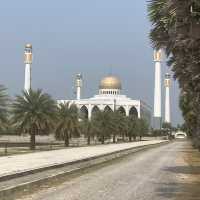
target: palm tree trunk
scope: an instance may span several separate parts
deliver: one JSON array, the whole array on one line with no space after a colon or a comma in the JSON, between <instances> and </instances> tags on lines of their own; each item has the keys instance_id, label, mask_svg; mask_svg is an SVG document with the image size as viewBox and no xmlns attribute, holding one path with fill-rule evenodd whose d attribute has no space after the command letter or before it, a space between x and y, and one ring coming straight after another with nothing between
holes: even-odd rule
<instances>
[{"instance_id":1,"label":"palm tree trunk","mask_svg":"<svg viewBox=\"0 0 200 200\"><path fill-rule=\"evenodd\" d=\"M64 133L65 138L64 139L66 148L67 147L69 147L69 136L68 131L65 131L65 135Z\"/></svg>"},{"instance_id":2,"label":"palm tree trunk","mask_svg":"<svg viewBox=\"0 0 200 200\"><path fill-rule=\"evenodd\" d=\"M129 136L129 142L133 141L132 140L132 138L130 134Z\"/></svg>"},{"instance_id":3,"label":"palm tree trunk","mask_svg":"<svg viewBox=\"0 0 200 200\"><path fill-rule=\"evenodd\" d=\"M30 133L29 131L30 135L30 150L35 150L36 142L35 137L37 129L36 125L34 123L31 129L30 127L30 131L29 129Z\"/></svg>"},{"instance_id":4,"label":"palm tree trunk","mask_svg":"<svg viewBox=\"0 0 200 200\"><path fill-rule=\"evenodd\" d=\"M134 140L135 142L136 140L136 135L133 136Z\"/></svg>"},{"instance_id":5,"label":"palm tree trunk","mask_svg":"<svg viewBox=\"0 0 200 200\"><path fill-rule=\"evenodd\" d=\"M33 131L31 131L30 140L30 148L31 150L35 150L35 132Z\"/></svg>"},{"instance_id":6,"label":"palm tree trunk","mask_svg":"<svg viewBox=\"0 0 200 200\"><path fill-rule=\"evenodd\" d=\"M200 152L200 107L198 104L197 106L198 109L197 114L197 120L196 133L197 137L196 135L197 144L197 147Z\"/></svg>"},{"instance_id":7,"label":"palm tree trunk","mask_svg":"<svg viewBox=\"0 0 200 200\"><path fill-rule=\"evenodd\" d=\"M125 142L125 134L123 132L122 137L123 142Z\"/></svg>"},{"instance_id":8,"label":"palm tree trunk","mask_svg":"<svg viewBox=\"0 0 200 200\"><path fill-rule=\"evenodd\" d=\"M106 143L105 142L105 138L103 134L102 139L102 144Z\"/></svg>"},{"instance_id":9,"label":"palm tree trunk","mask_svg":"<svg viewBox=\"0 0 200 200\"><path fill-rule=\"evenodd\" d=\"M87 144L90 145L91 139L90 134L87 139Z\"/></svg>"},{"instance_id":10,"label":"palm tree trunk","mask_svg":"<svg viewBox=\"0 0 200 200\"><path fill-rule=\"evenodd\" d=\"M116 143L116 136L117 135L113 134L113 143Z\"/></svg>"}]
</instances>

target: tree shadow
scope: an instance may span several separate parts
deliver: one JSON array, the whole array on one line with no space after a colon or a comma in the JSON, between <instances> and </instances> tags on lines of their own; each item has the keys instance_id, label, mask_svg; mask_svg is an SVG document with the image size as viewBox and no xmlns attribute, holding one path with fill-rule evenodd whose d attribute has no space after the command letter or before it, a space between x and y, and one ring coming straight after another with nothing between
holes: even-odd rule
<instances>
[{"instance_id":1,"label":"tree shadow","mask_svg":"<svg viewBox=\"0 0 200 200\"><path fill-rule=\"evenodd\" d=\"M200 166L177 166L173 167L167 167L163 169L166 171L171 172L177 174L184 174L199 175L200 173Z\"/></svg>"},{"instance_id":2,"label":"tree shadow","mask_svg":"<svg viewBox=\"0 0 200 200\"><path fill-rule=\"evenodd\" d=\"M166 171L166 175L168 173L172 176L174 176L176 174L181 174L183 175L182 179L180 176L180 181L181 179L184 181L177 182L179 181L169 182L159 183L158 190L157 188L156 192L160 199L167 199L186 200L199 200L200 198L200 180L198 181L192 181L192 179L184 180L184 175L200 175L200 166L176 166L172 167L166 167L162 170Z\"/></svg>"},{"instance_id":3,"label":"tree shadow","mask_svg":"<svg viewBox=\"0 0 200 200\"><path fill-rule=\"evenodd\" d=\"M168 199L185 200L199 200L200 198L200 189L199 191L200 186L200 182L186 183L176 183L170 182L172 183L165 183L161 184L159 183L160 186L159 187L156 191L157 196L159 196L159 199Z\"/></svg>"},{"instance_id":4,"label":"tree shadow","mask_svg":"<svg viewBox=\"0 0 200 200\"><path fill-rule=\"evenodd\" d=\"M156 191L157 196L162 197L162 200L164 196L165 199L170 199L175 197L176 195L180 190L179 185L175 183L171 182L172 183L162 183L164 184L160 183L162 184L159 183L159 186L157 190Z\"/></svg>"}]
</instances>

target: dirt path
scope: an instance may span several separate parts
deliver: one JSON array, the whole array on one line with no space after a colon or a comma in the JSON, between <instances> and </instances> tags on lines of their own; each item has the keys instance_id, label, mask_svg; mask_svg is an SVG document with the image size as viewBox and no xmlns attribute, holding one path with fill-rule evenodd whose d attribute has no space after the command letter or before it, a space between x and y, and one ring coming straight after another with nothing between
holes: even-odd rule
<instances>
[{"instance_id":1,"label":"dirt path","mask_svg":"<svg viewBox=\"0 0 200 200\"><path fill-rule=\"evenodd\" d=\"M169 167L168 170L172 172L178 179L179 181L179 186L173 191L175 192L177 197L175 198L178 200L200 200L200 153L199 151L194 149L191 145L191 143L187 143L182 150L182 156L178 157L176 160L176 167Z\"/></svg>"}]
</instances>

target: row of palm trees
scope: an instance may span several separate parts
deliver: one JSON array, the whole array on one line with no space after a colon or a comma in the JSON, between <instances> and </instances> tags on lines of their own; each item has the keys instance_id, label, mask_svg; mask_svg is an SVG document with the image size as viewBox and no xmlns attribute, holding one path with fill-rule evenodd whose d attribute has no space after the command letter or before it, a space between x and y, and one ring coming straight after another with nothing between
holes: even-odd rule
<instances>
[{"instance_id":1,"label":"row of palm trees","mask_svg":"<svg viewBox=\"0 0 200 200\"><path fill-rule=\"evenodd\" d=\"M65 146L69 146L70 137L78 137L81 135L87 136L87 142L89 146L92 138L98 138L102 144L108 139L112 138L114 143L117 141L117 137L121 137L123 141L128 137L131 142L137 135L142 136L148 132L148 125L145 120L133 117L127 117L118 111L111 112L109 111L99 111L94 114L91 120L84 118L80 119L79 110L74 104L62 103L58 105L56 101L51 98L48 94L44 93L40 90L25 92L21 95L16 96L14 100L10 102L6 93L6 89L2 86L0 86L0 125L1 131L11 126L20 133L25 133L30 134L30 149L34 150L37 142L35 141L36 135L41 134L55 133L55 138L64 141Z\"/></svg>"},{"instance_id":2,"label":"row of palm trees","mask_svg":"<svg viewBox=\"0 0 200 200\"><path fill-rule=\"evenodd\" d=\"M149 0L148 8L149 18L152 23L153 27L150 33L150 38L152 42L154 48L158 49L163 48L168 58L168 64L174 73L174 78L178 80L181 91L180 100L180 107L182 110L183 116L185 120L185 127L188 133L195 138L198 143L198 147L200 147L200 0Z\"/></svg>"},{"instance_id":3,"label":"row of palm trees","mask_svg":"<svg viewBox=\"0 0 200 200\"><path fill-rule=\"evenodd\" d=\"M92 137L94 138L95 136L99 138L102 144L104 144L105 140L108 139L112 138L113 143L117 143L117 138L121 138L124 142L128 137L129 141L135 140L138 135L140 138L148 133L149 129L149 126L147 122L143 119L139 119L134 116L125 116L119 111L109 112L111 111L98 111L98 112L94 114L91 120L85 119L80 122L80 126L83 134L88 138L88 144L89 146Z\"/></svg>"}]
</instances>

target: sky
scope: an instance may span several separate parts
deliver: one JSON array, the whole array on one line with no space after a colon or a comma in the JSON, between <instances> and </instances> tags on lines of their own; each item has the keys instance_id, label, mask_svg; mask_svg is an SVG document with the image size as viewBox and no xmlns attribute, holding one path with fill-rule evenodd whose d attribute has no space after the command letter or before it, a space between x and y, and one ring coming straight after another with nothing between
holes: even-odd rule
<instances>
[{"instance_id":1,"label":"sky","mask_svg":"<svg viewBox=\"0 0 200 200\"><path fill-rule=\"evenodd\" d=\"M111 73L119 77L122 81L123 93L134 99L141 99L153 107L154 73L153 50L148 36L151 26L147 16L147 0L83 0L59 0L55 1L51 0L36 0L32 1L22 0L15 1L11 0L1 1L0 14L0 83L6 86L10 95L20 94L24 86L24 64L23 57L25 43L31 43L33 47L32 84L34 89L40 88L51 95L56 99L74 99L74 78L77 73L82 73L84 80L83 97L90 97L97 93L99 82L103 77ZM172 120L173 124L182 123L181 113L178 106L179 89L177 83L173 81L171 88L171 94ZM169 70L163 61L162 72L162 77ZM164 86L162 89L163 107L164 108Z\"/></svg>"}]
</instances>

